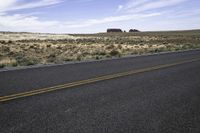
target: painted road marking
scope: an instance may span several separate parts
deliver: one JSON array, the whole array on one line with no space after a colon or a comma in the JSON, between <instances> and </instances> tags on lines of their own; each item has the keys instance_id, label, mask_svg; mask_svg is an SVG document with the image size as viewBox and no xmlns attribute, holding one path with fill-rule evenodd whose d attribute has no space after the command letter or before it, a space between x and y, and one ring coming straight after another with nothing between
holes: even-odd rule
<instances>
[{"instance_id":1,"label":"painted road marking","mask_svg":"<svg viewBox=\"0 0 200 133\"><path fill-rule=\"evenodd\" d=\"M175 66L177 65L181 65L181 64L193 62L198 61L200 60L200 58L196 58L194 59L193 59L181 61L174 63L162 65L154 66L152 67L135 70L128 71L126 72L122 72L114 74L107 75L94 78L92 78L84 80L74 82L70 83L62 84L64 85L59 85L51 87L44 88L42 89L38 89L30 91L14 94L9 95L0 97L0 102L4 102L16 99L27 97L40 94L46 93L59 90L65 89L77 86L93 83L95 82L107 80L117 78L131 75L141 73L147 72L155 70L162 69Z\"/></svg>"}]
</instances>

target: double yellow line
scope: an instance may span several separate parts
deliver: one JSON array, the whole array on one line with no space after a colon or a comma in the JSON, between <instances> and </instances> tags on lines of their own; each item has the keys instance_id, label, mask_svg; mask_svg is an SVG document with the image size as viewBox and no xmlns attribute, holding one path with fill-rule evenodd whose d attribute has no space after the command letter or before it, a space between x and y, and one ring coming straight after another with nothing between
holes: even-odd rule
<instances>
[{"instance_id":1,"label":"double yellow line","mask_svg":"<svg viewBox=\"0 0 200 133\"><path fill-rule=\"evenodd\" d=\"M62 84L64 85L59 85L51 87L40 89L30 91L14 94L9 95L5 96L1 96L0 98L0 102L4 102L16 99L27 97L40 94L51 92L55 91L69 88L78 86L92 83L96 82L101 81L112 79L126 76L136 74L142 73L155 70L171 67L178 65L185 64L183 63L188 63L200 60L200 58L196 58L194 59L193 59L181 61L174 63L162 65L155 66L147 68L135 70L128 71L126 72L122 72L114 74L107 75L94 78L92 78L85 80L78 81L70 83Z\"/></svg>"}]
</instances>

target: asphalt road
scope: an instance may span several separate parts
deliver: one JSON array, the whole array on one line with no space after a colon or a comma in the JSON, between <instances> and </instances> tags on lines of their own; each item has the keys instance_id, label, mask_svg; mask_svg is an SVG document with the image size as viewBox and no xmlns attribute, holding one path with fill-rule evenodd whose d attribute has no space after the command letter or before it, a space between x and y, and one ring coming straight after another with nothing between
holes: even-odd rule
<instances>
[{"instance_id":1,"label":"asphalt road","mask_svg":"<svg viewBox=\"0 0 200 133\"><path fill-rule=\"evenodd\" d=\"M0 102L0 133L116 133L120 132L125 133L129 132L132 133L200 133L200 60L196 60L191 62L185 62L194 59L200 59L200 50L194 51L147 56L133 57L103 61L81 63L39 68L0 72L0 97L39 89L74 82L106 75L111 75L129 71L133 71L180 62L182 63L168 67L155 70L146 71L125 76L72 87L56 91L14 99L10 101Z\"/></svg>"}]
</instances>

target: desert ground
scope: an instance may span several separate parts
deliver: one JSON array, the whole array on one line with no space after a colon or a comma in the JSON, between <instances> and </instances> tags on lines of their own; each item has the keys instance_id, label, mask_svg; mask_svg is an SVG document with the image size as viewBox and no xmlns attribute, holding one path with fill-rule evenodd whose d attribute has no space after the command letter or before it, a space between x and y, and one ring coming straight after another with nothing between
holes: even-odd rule
<instances>
[{"instance_id":1,"label":"desert ground","mask_svg":"<svg viewBox=\"0 0 200 133\"><path fill-rule=\"evenodd\" d=\"M60 64L71 61L96 60L115 57L120 57L130 55L138 55L150 53L155 53L171 51L176 51L194 49L200 48L200 30L191 30L187 31L149 32L125 33L109 33L87 34L56 34L34 33L27 33L23 32L19 33L15 32L0 32L0 68L9 67L24 66L40 64Z\"/></svg>"}]
</instances>

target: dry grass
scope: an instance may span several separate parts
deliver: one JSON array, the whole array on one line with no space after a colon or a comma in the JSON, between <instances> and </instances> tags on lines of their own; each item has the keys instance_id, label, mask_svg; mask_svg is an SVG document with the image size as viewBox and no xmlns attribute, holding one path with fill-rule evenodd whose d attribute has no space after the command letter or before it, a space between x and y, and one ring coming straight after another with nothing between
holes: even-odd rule
<instances>
[{"instance_id":1,"label":"dry grass","mask_svg":"<svg viewBox=\"0 0 200 133\"><path fill-rule=\"evenodd\" d=\"M79 34L74 35L60 34L44 34L22 33L11 33L5 32L0 33L0 67L11 66L22 66L38 64L61 63L68 61L76 61L94 59L110 58L111 57L116 56L118 57L126 55L137 54L152 53L166 51L175 51L180 50L200 48L200 31L196 30L196 31L169 32L153 32L131 33L111 33L107 34L103 33L99 34Z\"/></svg>"}]
</instances>

